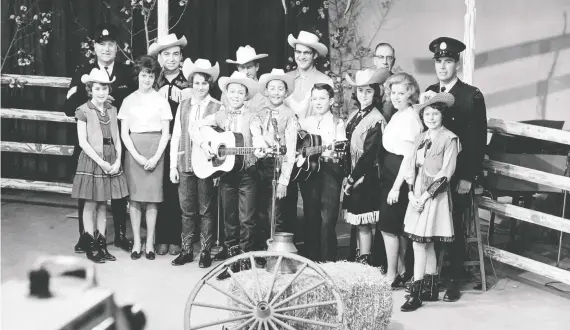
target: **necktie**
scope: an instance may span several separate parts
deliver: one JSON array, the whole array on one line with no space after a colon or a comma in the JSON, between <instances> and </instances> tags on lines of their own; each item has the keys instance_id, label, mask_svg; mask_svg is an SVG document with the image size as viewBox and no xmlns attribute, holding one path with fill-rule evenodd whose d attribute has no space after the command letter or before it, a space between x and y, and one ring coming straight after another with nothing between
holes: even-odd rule
<instances>
[{"instance_id":1,"label":"necktie","mask_svg":"<svg viewBox=\"0 0 570 330\"><path fill-rule=\"evenodd\" d=\"M440 92L442 93L446 91L446 87L441 87Z\"/></svg>"},{"instance_id":2,"label":"necktie","mask_svg":"<svg viewBox=\"0 0 570 330\"><path fill-rule=\"evenodd\" d=\"M108 68L106 65L104 68L109 78L110 81L111 79L111 75L109 71L108 72Z\"/></svg>"}]
</instances>

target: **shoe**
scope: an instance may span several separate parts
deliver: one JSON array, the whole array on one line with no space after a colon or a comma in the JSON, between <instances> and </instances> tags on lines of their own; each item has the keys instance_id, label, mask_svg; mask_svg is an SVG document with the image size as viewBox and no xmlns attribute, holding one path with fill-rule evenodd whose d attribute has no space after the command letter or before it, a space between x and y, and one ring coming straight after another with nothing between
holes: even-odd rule
<instances>
[{"instance_id":1,"label":"shoe","mask_svg":"<svg viewBox=\"0 0 570 330\"><path fill-rule=\"evenodd\" d=\"M147 260L155 260L155 253L154 251L150 251L150 252L145 251L145 256Z\"/></svg>"},{"instance_id":2,"label":"shoe","mask_svg":"<svg viewBox=\"0 0 570 330\"><path fill-rule=\"evenodd\" d=\"M133 260L137 260L141 258L142 254L142 252L140 251L136 252L138 251L132 251L131 254L131 259Z\"/></svg>"},{"instance_id":3,"label":"shoe","mask_svg":"<svg viewBox=\"0 0 570 330\"><path fill-rule=\"evenodd\" d=\"M156 249L156 253L159 255L166 255L168 253L169 249L169 244L157 244Z\"/></svg>"},{"instance_id":4,"label":"shoe","mask_svg":"<svg viewBox=\"0 0 570 330\"><path fill-rule=\"evenodd\" d=\"M118 224L119 223L115 224L115 234L114 245L119 248L125 251L131 251L133 244L133 243L126 238L126 223Z\"/></svg>"},{"instance_id":5,"label":"shoe","mask_svg":"<svg viewBox=\"0 0 570 330\"><path fill-rule=\"evenodd\" d=\"M240 261L240 271L246 271L252 269L252 265L250 259L243 259L241 260Z\"/></svg>"},{"instance_id":6,"label":"shoe","mask_svg":"<svg viewBox=\"0 0 570 330\"><path fill-rule=\"evenodd\" d=\"M218 261L222 261L227 259L229 256L227 248L224 245L221 250L214 256L214 260Z\"/></svg>"},{"instance_id":7,"label":"shoe","mask_svg":"<svg viewBox=\"0 0 570 330\"><path fill-rule=\"evenodd\" d=\"M104 263L103 255L94 237L90 234L86 232L87 233L84 233L85 238L84 238L86 245L86 254L88 259L96 263Z\"/></svg>"},{"instance_id":8,"label":"shoe","mask_svg":"<svg viewBox=\"0 0 570 330\"><path fill-rule=\"evenodd\" d=\"M438 274L428 274L424 276L423 285L423 289L421 295L421 301L439 301L439 278Z\"/></svg>"},{"instance_id":9,"label":"shoe","mask_svg":"<svg viewBox=\"0 0 570 330\"><path fill-rule=\"evenodd\" d=\"M448 284L447 290L444 296L443 301L450 302L454 302L459 300L461 295L460 293L459 282L456 280L450 280Z\"/></svg>"},{"instance_id":10,"label":"shoe","mask_svg":"<svg viewBox=\"0 0 570 330\"><path fill-rule=\"evenodd\" d=\"M267 264L267 262L266 258L262 257L255 257L255 263L258 269L259 268L265 268Z\"/></svg>"},{"instance_id":11,"label":"shoe","mask_svg":"<svg viewBox=\"0 0 570 330\"><path fill-rule=\"evenodd\" d=\"M422 301L420 296L422 291L422 286L423 280L416 280L418 281L414 281L411 288L411 292L405 303L401 306L401 311L404 312L408 312L417 310L422 305Z\"/></svg>"},{"instance_id":12,"label":"shoe","mask_svg":"<svg viewBox=\"0 0 570 330\"><path fill-rule=\"evenodd\" d=\"M400 274L398 274L391 284L391 289L394 290L399 290L405 287L405 282L403 278Z\"/></svg>"},{"instance_id":13,"label":"shoe","mask_svg":"<svg viewBox=\"0 0 570 330\"><path fill-rule=\"evenodd\" d=\"M233 246L228 249L228 257L233 257L235 256L243 253L240 248L239 246ZM229 267L233 273L238 273L241 269L241 264L240 260L239 260L229 265ZM232 276L230 274L228 271L228 268L227 268L217 276L217 280L224 280Z\"/></svg>"},{"instance_id":14,"label":"shoe","mask_svg":"<svg viewBox=\"0 0 570 330\"><path fill-rule=\"evenodd\" d=\"M86 247L85 236L84 234L80 234L79 238L75 246L74 247L74 252L82 254L82 253L86 253Z\"/></svg>"},{"instance_id":15,"label":"shoe","mask_svg":"<svg viewBox=\"0 0 570 330\"><path fill-rule=\"evenodd\" d=\"M169 246L168 253L171 255L177 255L181 253L181 247L180 245L170 244Z\"/></svg>"},{"instance_id":16,"label":"shoe","mask_svg":"<svg viewBox=\"0 0 570 330\"><path fill-rule=\"evenodd\" d=\"M364 264L365 265L371 265L371 257L370 253L369 253L362 255L358 255L355 262Z\"/></svg>"},{"instance_id":17,"label":"shoe","mask_svg":"<svg viewBox=\"0 0 570 330\"><path fill-rule=\"evenodd\" d=\"M210 251L202 251L200 255L199 264L199 268L206 268L210 267L212 263L212 259L210 253Z\"/></svg>"},{"instance_id":18,"label":"shoe","mask_svg":"<svg viewBox=\"0 0 570 330\"><path fill-rule=\"evenodd\" d=\"M99 247L100 251L103 255L102 259L110 261L115 261L116 257L109 253L107 247L107 243L105 235L104 237L99 231L96 239Z\"/></svg>"},{"instance_id":19,"label":"shoe","mask_svg":"<svg viewBox=\"0 0 570 330\"><path fill-rule=\"evenodd\" d=\"M174 266L179 266L184 265L184 264L193 262L194 258L193 255L193 251L188 251L190 252L182 252L170 263Z\"/></svg>"}]
</instances>

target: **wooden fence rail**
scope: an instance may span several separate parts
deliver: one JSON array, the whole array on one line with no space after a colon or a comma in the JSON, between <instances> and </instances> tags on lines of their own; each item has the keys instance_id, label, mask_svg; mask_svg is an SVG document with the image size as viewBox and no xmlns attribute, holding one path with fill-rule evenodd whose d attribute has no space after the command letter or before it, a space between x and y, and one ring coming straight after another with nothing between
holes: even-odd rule
<instances>
[{"instance_id":1,"label":"wooden fence rail","mask_svg":"<svg viewBox=\"0 0 570 330\"><path fill-rule=\"evenodd\" d=\"M46 121L55 122L72 123L76 123L75 119L71 117L66 116L64 112L56 112L37 110L31 110L11 108L5 108L0 111L1 118L28 120Z\"/></svg>"}]
</instances>

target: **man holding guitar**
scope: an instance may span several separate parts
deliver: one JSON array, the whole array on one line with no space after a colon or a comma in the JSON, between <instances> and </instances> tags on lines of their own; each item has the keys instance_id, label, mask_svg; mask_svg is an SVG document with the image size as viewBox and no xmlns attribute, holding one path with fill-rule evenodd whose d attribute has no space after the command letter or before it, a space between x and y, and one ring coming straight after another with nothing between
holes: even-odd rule
<instances>
[{"instance_id":1,"label":"man holding guitar","mask_svg":"<svg viewBox=\"0 0 570 330\"><path fill-rule=\"evenodd\" d=\"M344 170L339 159L336 155L336 142L347 141L344 121L334 116L330 109L334 101L334 92L332 87L325 83L318 83L313 86L311 94L311 104L315 114L299 121L300 128L308 133L319 137L324 148L314 147L320 151L325 149L320 156L316 158L317 163L310 164L310 157L304 157L302 153L298 158L303 157L308 164L304 165L310 167L318 167L318 172L316 171L305 181L300 181L299 184L303 201L304 216L306 227L304 240L305 256L312 260L321 262L332 261L336 260L337 240L335 228L339 213L341 187L344 175Z\"/></svg>"},{"instance_id":2,"label":"man holding guitar","mask_svg":"<svg viewBox=\"0 0 570 330\"><path fill-rule=\"evenodd\" d=\"M259 110L257 114L260 120L265 141L268 146L285 145L286 149L285 155L276 161L274 157L268 157L259 161L258 166L260 174L260 191L259 198L260 218L258 226L257 248L264 249L266 240L271 236L271 221L275 221L275 232L285 232L294 233L296 217L287 217L283 210L283 205L289 196L297 193L296 184L289 184L292 169L295 156L298 122L294 111L283 103L285 99L293 93L295 80L281 69L272 69L271 73L261 75L259 82L259 87L261 94L267 97L269 106ZM276 163L278 172L275 193L272 186L274 168ZM272 197L278 199L275 203L270 203ZM270 219L273 210L275 219ZM267 209L267 218L263 215ZM276 209L272 210L273 204Z\"/></svg>"},{"instance_id":3,"label":"man holding guitar","mask_svg":"<svg viewBox=\"0 0 570 330\"><path fill-rule=\"evenodd\" d=\"M258 150L265 147L260 122L256 114L247 110L244 106L244 102L254 96L258 89L257 83L240 72L235 72L229 77L220 77L218 84L228 101L228 107L224 106L218 111L190 125L190 136L194 145L202 147L201 155L193 149L192 163L196 176L201 177L218 174L229 171L221 176L219 186L223 203L223 214L225 229L224 245L226 245L230 257L252 250L255 221L257 186L257 176L255 170L256 157L262 157L266 154ZM241 264L235 264L231 266L233 272L250 269L251 265L248 260L242 260ZM218 138L211 128L206 126L217 126L226 130L225 138ZM219 281L230 277L229 272L225 271L218 276ZM227 166L226 162L230 162L231 166Z\"/></svg>"}]
</instances>

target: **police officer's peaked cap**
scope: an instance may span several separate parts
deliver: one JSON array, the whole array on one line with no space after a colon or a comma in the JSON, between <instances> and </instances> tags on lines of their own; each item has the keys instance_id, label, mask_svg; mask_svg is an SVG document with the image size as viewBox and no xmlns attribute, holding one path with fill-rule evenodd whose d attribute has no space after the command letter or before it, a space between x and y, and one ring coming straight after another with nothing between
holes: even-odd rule
<instances>
[{"instance_id":1,"label":"police officer's peaked cap","mask_svg":"<svg viewBox=\"0 0 570 330\"><path fill-rule=\"evenodd\" d=\"M96 42L109 41L117 41L118 35L118 30L116 26L112 24L108 23L102 23L96 27L95 32L93 37Z\"/></svg>"},{"instance_id":2,"label":"police officer's peaked cap","mask_svg":"<svg viewBox=\"0 0 570 330\"><path fill-rule=\"evenodd\" d=\"M447 37L439 37L431 42L429 46L429 50L434 53L433 59L436 59L442 57L449 57L459 60L459 54L466 49L465 44L459 40Z\"/></svg>"}]
</instances>

